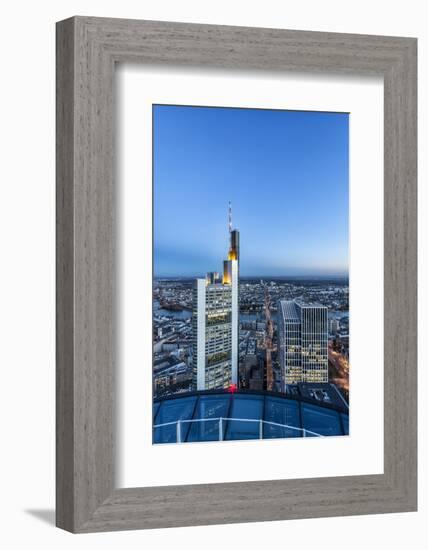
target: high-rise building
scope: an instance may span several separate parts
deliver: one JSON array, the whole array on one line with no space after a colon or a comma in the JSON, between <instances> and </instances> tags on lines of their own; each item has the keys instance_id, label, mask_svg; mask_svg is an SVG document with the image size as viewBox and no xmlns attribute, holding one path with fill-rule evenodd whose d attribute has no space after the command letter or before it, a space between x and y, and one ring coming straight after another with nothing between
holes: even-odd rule
<instances>
[{"instance_id":1,"label":"high-rise building","mask_svg":"<svg viewBox=\"0 0 428 550\"><path fill-rule=\"evenodd\" d=\"M330 320L330 332L333 336L334 335L338 334L340 328L340 324L338 320L334 318Z\"/></svg>"},{"instance_id":2,"label":"high-rise building","mask_svg":"<svg viewBox=\"0 0 428 550\"><path fill-rule=\"evenodd\" d=\"M206 274L206 278L207 282L208 283L212 284L221 282L220 276L218 272L209 272Z\"/></svg>"},{"instance_id":3,"label":"high-rise building","mask_svg":"<svg viewBox=\"0 0 428 550\"><path fill-rule=\"evenodd\" d=\"M223 274L221 280L217 273L208 273L204 279L195 279L193 291L193 308L192 317L193 339L193 387L198 390L225 388L238 383L238 337L239 315L238 295L239 265L239 232L231 227L231 210L229 202L229 225L230 245L228 255L228 259L223 262Z\"/></svg>"},{"instance_id":4,"label":"high-rise building","mask_svg":"<svg viewBox=\"0 0 428 550\"><path fill-rule=\"evenodd\" d=\"M301 382L320 383L328 382L328 308L318 304L307 304L297 299L292 301L280 300L278 304L278 345L281 370L281 389L285 392L287 385Z\"/></svg>"}]
</instances>

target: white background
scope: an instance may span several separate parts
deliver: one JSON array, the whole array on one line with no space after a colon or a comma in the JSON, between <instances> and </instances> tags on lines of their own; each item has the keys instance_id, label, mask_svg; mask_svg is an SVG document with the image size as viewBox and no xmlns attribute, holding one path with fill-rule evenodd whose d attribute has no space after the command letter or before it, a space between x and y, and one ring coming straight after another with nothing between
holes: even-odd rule
<instances>
[{"instance_id":1,"label":"white background","mask_svg":"<svg viewBox=\"0 0 428 550\"><path fill-rule=\"evenodd\" d=\"M428 279L426 241L422 236L428 230L425 212L428 208L427 171L428 139L427 133L428 59L427 51L428 33L423 1L411 0L406 2L378 1L269 1L260 2L220 0L213 2L148 0L144 2L101 0L16 2L2 5L2 70L0 134L2 138L0 221L1 257L0 312L0 360L3 376L0 401L1 435L1 543L4 548L82 549L115 548L230 548L257 549L268 545L326 549L338 544L345 549L424 547L426 538L428 484L426 468L420 467L420 501L418 513L175 529L141 532L112 533L74 536L52 528L54 498L54 157L54 22L73 14L155 19L344 32L419 36L419 105L420 255L420 281ZM420 405L419 465L428 463L427 428L428 404L423 397L428 381L426 366L421 364L419 381ZM427 286L420 285L420 334L427 334Z\"/></svg>"},{"instance_id":2,"label":"white background","mask_svg":"<svg viewBox=\"0 0 428 550\"><path fill-rule=\"evenodd\" d=\"M121 313L118 320L119 344L118 370L121 390L118 401L119 417L120 455L117 485L128 487L240 481L383 473L383 83L380 78L342 77L335 75L277 75L213 70L171 69L126 65L117 70L118 110L118 185L121 208L117 219L120 229L119 262L119 300ZM153 103L251 107L284 109L349 112L350 172L350 349L351 381L350 437L240 441L183 445L152 445L152 421L151 270L152 229L151 145L152 137L151 112ZM370 313L370 362L366 354L368 309Z\"/></svg>"}]
</instances>

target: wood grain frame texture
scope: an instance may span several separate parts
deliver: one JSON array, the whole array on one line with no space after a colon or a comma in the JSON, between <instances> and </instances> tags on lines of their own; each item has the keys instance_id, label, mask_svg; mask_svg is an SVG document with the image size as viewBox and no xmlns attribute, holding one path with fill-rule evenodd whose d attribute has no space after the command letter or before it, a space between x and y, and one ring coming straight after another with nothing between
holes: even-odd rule
<instances>
[{"instance_id":1,"label":"wood grain frame texture","mask_svg":"<svg viewBox=\"0 0 428 550\"><path fill-rule=\"evenodd\" d=\"M417 170L417 40L412 38L378 36L82 17L74 17L57 23L57 364L56 525L72 532L84 532L278 520L316 517L413 511L417 510L417 233L416 211ZM115 193L114 168L114 71L117 62L217 67L237 70L321 72L383 76L384 82L384 401L384 474L378 475L118 489L114 485L115 455Z\"/></svg>"}]
</instances>

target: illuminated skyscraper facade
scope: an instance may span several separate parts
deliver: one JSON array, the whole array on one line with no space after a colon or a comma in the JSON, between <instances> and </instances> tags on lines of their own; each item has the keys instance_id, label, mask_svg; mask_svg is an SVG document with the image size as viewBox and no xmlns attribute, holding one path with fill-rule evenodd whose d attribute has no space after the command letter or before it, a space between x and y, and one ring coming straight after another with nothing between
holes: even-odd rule
<instances>
[{"instance_id":1,"label":"illuminated skyscraper facade","mask_svg":"<svg viewBox=\"0 0 428 550\"><path fill-rule=\"evenodd\" d=\"M278 304L278 347L281 372L281 390L285 391L287 385L300 382L321 383L328 383L328 307L316 304L306 304L299 300L288 301L282 299Z\"/></svg>"},{"instance_id":2,"label":"illuminated skyscraper facade","mask_svg":"<svg viewBox=\"0 0 428 550\"><path fill-rule=\"evenodd\" d=\"M193 308L192 317L193 339L193 385L195 389L200 390L226 388L238 382L238 336L239 316L238 293L239 269L239 231L231 229L231 213L229 205L229 224L230 244L228 259L223 262L223 273L221 279L217 273L208 273L205 279L195 279L193 290Z\"/></svg>"}]
</instances>

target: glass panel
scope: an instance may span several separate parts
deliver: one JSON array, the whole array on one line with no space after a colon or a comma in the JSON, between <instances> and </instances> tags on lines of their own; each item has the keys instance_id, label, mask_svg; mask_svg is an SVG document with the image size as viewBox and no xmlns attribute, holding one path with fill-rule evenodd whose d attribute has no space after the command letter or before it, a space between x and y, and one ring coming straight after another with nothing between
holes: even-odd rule
<instances>
[{"instance_id":1,"label":"glass panel","mask_svg":"<svg viewBox=\"0 0 428 550\"><path fill-rule=\"evenodd\" d=\"M325 409L307 404L301 404L302 412L302 420L304 428L311 431L324 436L343 435L340 423L339 415L340 414L332 410ZM307 436L311 436L311 434L306 434Z\"/></svg>"},{"instance_id":2,"label":"glass panel","mask_svg":"<svg viewBox=\"0 0 428 550\"><path fill-rule=\"evenodd\" d=\"M232 408L230 416L235 419L251 419L258 420L262 417L263 411L263 397L252 396L246 396L242 395L235 395L232 401ZM225 430L225 439L230 440L239 440L259 438L260 430L260 423L256 421L228 420Z\"/></svg>"},{"instance_id":3,"label":"glass panel","mask_svg":"<svg viewBox=\"0 0 428 550\"><path fill-rule=\"evenodd\" d=\"M228 413L228 409L230 400L230 396L200 396L194 418L197 419L216 419L203 422L191 422L187 438L187 441L206 441L219 440L220 437L219 422L218 418L226 417ZM223 422L223 429L225 426L225 422Z\"/></svg>"},{"instance_id":4,"label":"glass panel","mask_svg":"<svg viewBox=\"0 0 428 550\"><path fill-rule=\"evenodd\" d=\"M156 421L156 416L160 406L160 403L154 403L153 406L153 422L155 425Z\"/></svg>"},{"instance_id":5,"label":"glass panel","mask_svg":"<svg viewBox=\"0 0 428 550\"><path fill-rule=\"evenodd\" d=\"M288 425L293 427L300 428L299 406L298 402L282 398L266 397L265 406L265 421ZM275 425L264 423L263 434L264 438L275 438L300 437L303 435L301 431Z\"/></svg>"},{"instance_id":6,"label":"glass panel","mask_svg":"<svg viewBox=\"0 0 428 550\"><path fill-rule=\"evenodd\" d=\"M215 419L211 420L209 419L205 421L193 421L189 424L190 426L186 441L189 442L220 441L220 419ZM224 429L225 423L223 420L222 429Z\"/></svg>"},{"instance_id":7,"label":"glass panel","mask_svg":"<svg viewBox=\"0 0 428 550\"><path fill-rule=\"evenodd\" d=\"M349 416L345 414L341 413L342 423L343 423L344 431L345 435L349 435Z\"/></svg>"},{"instance_id":8,"label":"glass panel","mask_svg":"<svg viewBox=\"0 0 428 550\"><path fill-rule=\"evenodd\" d=\"M153 443L172 443L177 441L177 426L176 422L179 420L186 420L191 418L197 397L188 397L186 398L173 399L162 402L156 418L156 425L170 422L174 422L174 424L158 427L154 427L153 434ZM184 441L187 435L189 428L189 423L183 423L181 426L181 440Z\"/></svg>"}]
</instances>

